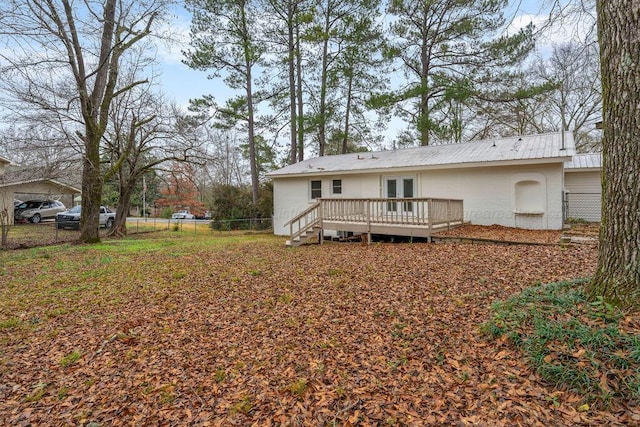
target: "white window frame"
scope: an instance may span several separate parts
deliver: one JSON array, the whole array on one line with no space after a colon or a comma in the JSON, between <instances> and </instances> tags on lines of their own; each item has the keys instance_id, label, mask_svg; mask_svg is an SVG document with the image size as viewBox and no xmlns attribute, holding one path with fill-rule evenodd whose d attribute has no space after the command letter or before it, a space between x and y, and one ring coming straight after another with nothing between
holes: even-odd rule
<instances>
[{"instance_id":1,"label":"white window frame","mask_svg":"<svg viewBox=\"0 0 640 427\"><path fill-rule=\"evenodd\" d=\"M336 179L332 179L331 182L331 194L334 195L342 195L342 187L343 189L342 183L342 179L340 178ZM337 181L338 181L340 182L339 189L341 191L337 192L335 190L336 188L335 183Z\"/></svg>"},{"instance_id":2,"label":"white window frame","mask_svg":"<svg viewBox=\"0 0 640 427\"><path fill-rule=\"evenodd\" d=\"M317 179L313 179L309 181L309 199L312 200L317 200L317 199L322 197L322 181L321 179L315 180ZM313 184L314 182L318 182L320 183L320 187L315 189L313 188ZM314 197L314 190L320 192L320 194L318 197Z\"/></svg>"}]
</instances>

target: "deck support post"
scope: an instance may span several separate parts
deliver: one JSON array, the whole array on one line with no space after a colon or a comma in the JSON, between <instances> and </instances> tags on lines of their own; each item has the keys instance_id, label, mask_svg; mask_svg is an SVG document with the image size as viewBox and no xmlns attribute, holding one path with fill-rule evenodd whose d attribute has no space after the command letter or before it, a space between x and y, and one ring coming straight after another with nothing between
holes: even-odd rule
<instances>
[{"instance_id":1,"label":"deck support post","mask_svg":"<svg viewBox=\"0 0 640 427\"><path fill-rule=\"evenodd\" d=\"M366 204L367 208L366 207L367 221L367 244L370 245L372 240L371 235L371 211L372 201L370 200L366 200Z\"/></svg>"}]
</instances>

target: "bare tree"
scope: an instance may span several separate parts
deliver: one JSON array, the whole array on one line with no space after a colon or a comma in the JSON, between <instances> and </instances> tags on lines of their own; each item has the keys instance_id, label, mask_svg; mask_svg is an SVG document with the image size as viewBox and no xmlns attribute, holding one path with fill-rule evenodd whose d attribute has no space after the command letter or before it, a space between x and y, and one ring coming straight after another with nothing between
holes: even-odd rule
<instances>
[{"instance_id":1,"label":"bare tree","mask_svg":"<svg viewBox=\"0 0 640 427\"><path fill-rule=\"evenodd\" d=\"M551 55L548 59L539 58L537 62L532 68L532 74L544 84L554 87L544 106L535 113L543 131L556 130L572 131L578 151L592 151L598 148L598 139L593 136L595 129L595 122L600 121L602 102L598 50L596 44L582 44L574 42L560 45L554 45Z\"/></svg>"},{"instance_id":2,"label":"bare tree","mask_svg":"<svg viewBox=\"0 0 640 427\"><path fill-rule=\"evenodd\" d=\"M81 155L80 147L69 144L67 136L56 127L48 124L46 115L40 115L39 120L37 116L31 121L8 127L0 133L0 150L24 171L21 175L28 179L49 178L59 180L74 186L80 186L80 181L76 178L80 172Z\"/></svg>"},{"instance_id":3,"label":"bare tree","mask_svg":"<svg viewBox=\"0 0 640 427\"><path fill-rule=\"evenodd\" d=\"M120 69L129 51L151 34L154 24L171 0L153 0L142 2L119 0L5 0L0 5L1 24L10 38L9 52L1 57L7 64L0 72L5 75L5 89L26 108L49 111L58 116L68 131L68 135L81 141L83 166L82 181L82 205L83 217L80 240L84 242L99 241L98 228L103 179L100 163L101 159L100 144L108 124L110 109L113 99L145 81L141 79L123 84L119 81ZM60 87L67 89L61 93Z\"/></svg>"},{"instance_id":4,"label":"bare tree","mask_svg":"<svg viewBox=\"0 0 640 427\"><path fill-rule=\"evenodd\" d=\"M130 203L137 184L141 181L143 176L169 162L203 162L208 158L203 149L205 141L189 129L198 125L175 106L168 105L162 97L152 92L150 85L140 85L135 88L122 94L113 101L109 125L104 136L103 151L108 159L105 175L106 180L113 174L116 178L119 195L115 224L108 234L119 236L126 235L126 217L130 209Z\"/></svg>"}]
</instances>

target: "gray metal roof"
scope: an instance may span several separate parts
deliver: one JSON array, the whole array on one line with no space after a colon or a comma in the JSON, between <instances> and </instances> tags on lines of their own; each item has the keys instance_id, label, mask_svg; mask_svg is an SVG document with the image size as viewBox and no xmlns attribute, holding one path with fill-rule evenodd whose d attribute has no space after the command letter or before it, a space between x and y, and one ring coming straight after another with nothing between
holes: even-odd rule
<instances>
[{"instance_id":1,"label":"gray metal roof","mask_svg":"<svg viewBox=\"0 0 640 427\"><path fill-rule=\"evenodd\" d=\"M563 162L569 159L576 153L572 133L566 132L564 140L564 148L561 133L557 133L482 140L465 143L427 146L388 151L357 153L318 157L293 164L272 172L267 176L280 177L298 175L321 175L340 172L349 173L390 169L419 169L483 166L493 166L499 164L519 164L535 162Z\"/></svg>"},{"instance_id":2,"label":"gray metal roof","mask_svg":"<svg viewBox=\"0 0 640 427\"><path fill-rule=\"evenodd\" d=\"M601 168L602 162L602 158L601 153L589 153L585 154L578 154L574 156L570 161L565 162L564 167L566 169L597 169Z\"/></svg>"}]
</instances>

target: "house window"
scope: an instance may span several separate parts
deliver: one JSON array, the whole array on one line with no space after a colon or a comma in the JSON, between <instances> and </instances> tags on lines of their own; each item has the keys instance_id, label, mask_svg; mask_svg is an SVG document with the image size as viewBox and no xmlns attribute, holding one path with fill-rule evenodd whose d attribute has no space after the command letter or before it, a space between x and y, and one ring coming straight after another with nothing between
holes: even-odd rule
<instances>
[{"instance_id":1,"label":"house window","mask_svg":"<svg viewBox=\"0 0 640 427\"><path fill-rule=\"evenodd\" d=\"M342 180L340 179L336 179L332 180L332 194L342 194Z\"/></svg>"},{"instance_id":2,"label":"house window","mask_svg":"<svg viewBox=\"0 0 640 427\"><path fill-rule=\"evenodd\" d=\"M319 180L312 180L311 183L311 199L315 199L323 197L322 196L322 190L321 192L322 182Z\"/></svg>"}]
</instances>

